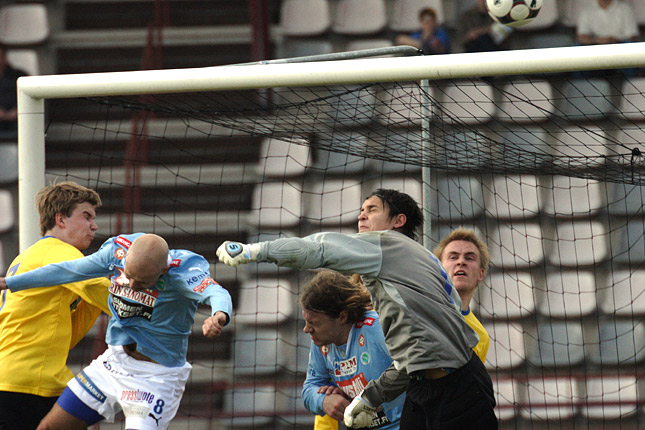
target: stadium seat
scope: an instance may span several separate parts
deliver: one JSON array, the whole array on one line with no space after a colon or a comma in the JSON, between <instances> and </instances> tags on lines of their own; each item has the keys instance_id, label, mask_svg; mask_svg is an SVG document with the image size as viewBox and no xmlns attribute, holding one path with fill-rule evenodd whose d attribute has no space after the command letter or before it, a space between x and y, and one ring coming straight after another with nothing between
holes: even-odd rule
<instances>
[{"instance_id":1,"label":"stadium seat","mask_svg":"<svg viewBox=\"0 0 645 430\"><path fill-rule=\"evenodd\" d=\"M629 2L636 18L637 23L640 27L641 26L645 25L645 5L642 1L638 0L629 0Z\"/></svg>"},{"instance_id":2,"label":"stadium seat","mask_svg":"<svg viewBox=\"0 0 645 430\"><path fill-rule=\"evenodd\" d=\"M597 333L595 329L590 338L594 339L587 343L591 362L598 365L611 366L619 366L629 364L641 363L645 357L645 323L642 319L630 318L615 318L612 316L604 316L599 319Z\"/></svg>"},{"instance_id":3,"label":"stadium seat","mask_svg":"<svg viewBox=\"0 0 645 430\"><path fill-rule=\"evenodd\" d=\"M300 188L290 182L276 183L269 182L258 185L254 188L252 199L252 206L248 216L250 224L262 228L288 228L293 227L300 222L301 214L301 202L302 198Z\"/></svg>"},{"instance_id":4,"label":"stadium seat","mask_svg":"<svg viewBox=\"0 0 645 430\"><path fill-rule=\"evenodd\" d=\"M331 18L328 0L283 0L281 4L280 15L280 27L283 35L290 36L317 36L321 35L327 31L331 24Z\"/></svg>"},{"instance_id":5,"label":"stadium seat","mask_svg":"<svg viewBox=\"0 0 645 430\"><path fill-rule=\"evenodd\" d=\"M315 149L311 163L307 168L313 172L318 172L327 175L338 176L359 175L368 167L369 161L363 157L340 152L336 152L319 149ZM325 139L324 146L333 146L332 137L325 137L320 139Z\"/></svg>"},{"instance_id":6,"label":"stadium seat","mask_svg":"<svg viewBox=\"0 0 645 430\"><path fill-rule=\"evenodd\" d=\"M544 213L555 216L574 217L586 217L593 216L606 206L605 199L606 193L605 184L595 180L558 175L548 177L548 179L541 178L540 182L545 194L543 209Z\"/></svg>"},{"instance_id":7,"label":"stadium seat","mask_svg":"<svg viewBox=\"0 0 645 430\"><path fill-rule=\"evenodd\" d=\"M586 397L582 404L581 409L582 414L590 419L603 420L603 421L620 419L621 421L635 414L638 409L638 387L636 377L632 375L628 376L620 376L602 375L604 376L585 378L585 385Z\"/></svg>"},{"instance_id":8,"label":"stadium seat","mask_svg":"<svg viewBox=\"0 0 645 430\"><path fill-rule=\"evenodd\" d=\"M448 123L484 124L491 120L495 113L494 92L491 85L482 81L469 81L463 80L453 82L446 85L437 87L437 93L438 102L435 106L433 114Z\"/></svg>"},{"instance_id":9,"label":"stadium seat","mask_svg":"<svg viewBox=\"0 0 645 430\"><path fill-rule=\"evenodd\" d=\"M357 51L384 48L392 47L393 43L388 39L355 39L347 42L344 51Z\"/></svg>"},{"instance_id":10,"label":"stadium seat","mask_svg":"<svg viewBox=\"0 0 645 430\"><path fill-rule=\"evenodd\" d=\"M520 322L496 322L492 323L483 323L490 337L489 348L486 361L486 367L490 370L501 370L513 368L523 364L525 359L525 344L524 340L525 334Z\"/></svg>"},{"instance_id":11,"label":"stadium seat","mask_svg":"<svg viewBox=\"0 0 645 430\"><path fill-rule=\"evenodd\" d=\"M319 223L325 226L333 226L356 223L362 202L362 191L360 182L352 179L327 179L323 181L319 180L313 181L306 189L303 194L305 206L305 216L307 220L315 224Z\"/></svg>"},{"instance_id":12,"label":"stadium seat","mask_svg":"<svg viewBox=\"0 0 645 430\"><path fill-rule=\"evenodd\" d=\"M554 90L554 99L560 99L560 107L555 113L556 116L560 116L569 121L594 121L599 120L611 113L614 113L615 107L611 100L612 90L610 83L606 80L601 78L590 78L588 79L575 79L567 81L563 83L559 93Z\"/></svg>"},{"instance_id":13,"label":"stadium seat","mask_svg":"<svg viewBox=\"0 0 645 430\"><path fill-rule=\"evenodd\" d=\"M327 107L326 111L320 115L319 120L334 127L349 127L347 128L366 126L370 126L373 118L376 114L376 90L371 87L367 87L360 85L347 85L332 88L333 97L329 97L326 101Z\"/></svg>"},{"instance_id":14,"label":"stadium seat","mask_svg":"<svg viewBox=\"0 0 645 430\"><path fill-rule=\"evenodd\" d=\"M604 315L615 315L619 317L645 316L645 294L642 287L645 283L645 270L641 269L629 270L631 269L615 269L606 275L606 285L602 287L598 287L597 294L597 300L599 307L600 313Z\"/></svg>"},{"instance_id":15,"label":"stadium seat","mask_svg":"<svg viewBox=\"0 0 645 430\"><path fill-rule=\"evenodd\" d=\"M259 279L250 279L244 282L239 291L238 306L234 314L235 324L242 324L267 325L280 324L294 318L296 310L297 292L294 292L290 282L285 279L261 278Z\"/></svg>"},{"instance_id":16,"label":"stadium seat","mask_svg":"<svg viewBox=\"0 0 645 430\"><path fill-rule=\"evenodd\" d=\"M6 185L16 183L18 179L18 149L16 143L0 143L0 184Z\"/></svg>"},{"instance_id":17,"label":"stadium seat","mask_svg":"<svg viewBox=\"0 0 645 430\"><path fill-rule=\"evenodd\" d=\"M596 1L594 0L568 0L564 2L565 7L563 16L561 18L562 23L566 26L576 28L578 19L582 10L586 7L589 2Z\"/></svg>"},{"instance_id":18,"label":"stadium seat","mask_svg":"<svg viewBox=\"0 0 645 430\"><path fill-rule=\"evenodd\" d=\"M233 339L234 361L233 374L240 376L246 376L273 375L284 370L289 362L293 361L292 357L295 352L292 346L296 344L297 331L302 329L295 328L292 324L284 324L280 326L264 326L244 325L236 326Z\"/></svg>"},{"instance_id":19,"label":"stadium seat","mask_svg":"<svg viewBox=\"0 0 645 430\"><path fill-rule=\"evenodd\" d=\"M612 237L612 253L613 261L617 263L626 264L636 266L641 266L643 261L645 261L645 219L637 217L621 221L621 225L614 226L612 223L613 232ZM618 222L616 220L611 221Z\"/></svg>"},{"instance_id":20,"label":"stadium seat","mask_svg":"<svg viewBox=\"0 0 645 430\"><path fill-rule=\"evenodd\" d=\"M543 262L544 258L543 240L542 231L540 225L535 223L516 221L505 222L501 221L492 230L489 235L488 242L491 254L491 264L500 269L509 270L523 269L537 265Z\"/></svg>"},{"instance_id":21,"label":"stadium seat","mask_svg":"<svg viewBox=\"0 0 645 430\"><path fill-rule=\"evenodd\" d=\"M40 73L39 61L38 56L35 50L25 49L12 49L7 51L7 61L15 68L23 71L29 75L39 75Z\"/></svg>"},{"instance_id":22,"label":"stadium seat","mask_svg":"<svg viewBox=\"0 0 645 430\"><path fill-rule=\"evenodd\" d=\"M537 307L539 313L548 318L577 318L591 314L596 310L596 280L593 272L586 270L549 270L542 285L536 285Z\"/></svg>"},{"instance_id":23,"label":"stadium seat","mask_svg":"<svg viewBox=\"0 0 645 430\"><path fill-rule=\"evenodd\" d=\"M554 144L551 150L554 158L553 163L557 166L569 169L585 169L604 166L606 156L610 155L610 151L606 132L597 125L590 125L582 127L581 126L566 126L563 130L556 133Z\"/></svg>"},{"instance_id":24,"label":"stadium seat","mask_svg":"<svg viewBox=\"0 0 645 430\"><path fill-rule=\"evenodd\" d=\"M379 188L390 189L394 189L405 193L409 195L422 207L423 198L422 191L422 186L420 181L414 177L410 176L404 177L399 176L395 177L387 176L389 177L381 177L375 180L369 182L366 192L369 193Z\"/></svg>"},{"instance_id":25,"label":"stadium seat","mask_svg":"<svg viewBox=\"0 0 645 430\"><path fill-rule=\"evenodd\" d=\"M436 177L436 182L434 186L432 185L430 206L439 219L444 222L451 221L460 221L474 219L478 217L483 213L484 205L481 183L474 177L450 175L443 175Z\"/></svg>"},{"instance_id":26,"label":"stadium seat","mask_svg":"<svg viewBox=\"0 0 645 430\"><path fill-rule=\"evenodd\" d=\"M492 178L484 184L483 190L485 202L486 215L493 218L506 220L511 219L529 219L537 216L542 206L540 199L540 189L537 177L532 175L508 175L504 176L498 175Z\"/></svg>"},{"instance_id":27,"label":"stadium seat","mask_svg":"<svg viewBox=\"0 0 645 430\"><path fill-rule=\"evenodd\" d=\"M261 428L269 425L273 422L277 407L276 402L276 390L275 386L267 385L255 385L253 386L242 385L242 386L229 388L224 391L223 402L223 410L227 415L231 416L230 423L226 423L227 419L222 419L221 422L230 425L226 428Z\"/></svg>"},{"instance_id":28,"label":"stadium seat","mask_svg":"<svg viewBox=\"0 0 645 430\"><path fill-rule=\"evenodd\" d=\"M445 20L443 5L443 0L394 0L392 9L389 15L389 29L396 32L413 32L418 30L420 26L418 15L421 10L427 8L433 8L437 15L437 23L441 25Z\"/></svg>"},{"instance_id":29,"label":"stadium seat","mask_svg":"<svg viewBox=\"0 0 645 430\"><path fill-rule=\"evenodd\" d=\"M607 184L608 190L607 194L608 200L608 212L610 216L623 216L625 217L637 215L641 216L645 214L644 210L645 202L645 186L641 186L616 182Z\"/></svg>"},{"instance_id":30,"label":"stadium seat","mask_svg":"<svg viewBox=\"0 0 645 430\"><path fill-rule=\"evenodd\" d=\"M629 79L625 79L622 84L619 111L620 115L626 119L634 121L645 121L645 77L634 77Z\"/></svg>"},{"instance_id":31,"label":"stadium seat","mask_svg":"<svg viewBox=\"0 0 645 430\"><path fill-rule=\"evenodd\" d=\"M487 277L482 285L478 289L479 304L478 309L479 314L484 318L501 319L505 320L529 317L535 312L534 283L531 273L522 271L517 272L513 271L506 272L494 272Z\"/></svg>"},{"instance_id":32,"label":"stadium seat","mask_svg":"<svg viewBox=\"0 0 645 430\"><path fill-rule=\"evenodd\" d=\"M264 138L261 145L258 168L258 172L267 177L289 177L298 176L304 174L306 166L309 164L310 153L310 149L306 140L302 139L296 139L292 141L286 141L273 138Z\"/></svg>"},{"instance_id":33,"label":"stadium seat","mask_svg":"<svg viewBox=\"0 0 645 430\"><path fill-rule=\"evenodd\" d=\"M516 382L517 397L523 406L520 410L521 416L528 420L548 421L552 426L556 426L559 421L564 421L572 419L579 409L577 403L582 397L580 390L579 383L575 378L565 377L549 377L539 378L530 378L523 382Z\"/></svg>"},{"instance_id":34,"label":"stadium seat","mask_svg":"<svg viewBox=\"0 0 645 430\"><path fill-rule=\"evenodd\" d=\"M329 40L323 39L313 39L309 38L305 39L297 38L286 38L279 46L279 58L293 58L317 55L329 54L333 52L333 45Z\"/></svg>"},{"instance_id":35,"label":"stadium seat","mask_svg":"<svg viewBox=\"0 0 645 430\"><path fill-rule=\"evenodd\" d=\"M535 31L547 29L555 25L559 19L558 3L554 1L547 1L542 3L542 6L537 17L532 21L522 26L518 27L518 31Z\"/></svg>"},{"instance_id":36,"label":"stadium seat","mask_svg":"<svg viewBox=\"0 0 645 430\"><path fill-rule=\"evenodd\" d=\"M336 33L343 35L366 35L379 33L385 29L387 24L387 16L385 0L338 0L331 29Z\"/></svg>"},{"instance_id":37,"label":"stadium seat","mask_svg":"<svg viewBox=\"0 0 645 430\"><path fill-rule=\"evenodd\" d=\"M608 228L604 223L594 220L562 220L556 221L554 228L546 229L545 238L545 246L548 263L554 266L577 267L586 265L591 266L599 264L609 259L609 247L610 241Z\"/></svg>"},{"instance_id":38,"label":"stadium seat","mask_svg":"<svg viewBox=\"0 0 645 430\"><path fill-rule=\"evenodd\" d=\"M515 396L514 380L510 379L498 379L493 380L493 387L496 401L496 405L494 409L499 421L505 421L513 419L516 414L516 408L518 401Z\"/></svg>"},{"instance_id":39,"label":"stadium seat","mask_svg":"<svg viewBox=\"0 0 645 430\"><path fill-rule=\"evenodd\" d=\"M578 365L583 361L585 356L583 332L581 322L575 320L565 321L542 319L537 322L537 326L534 334L532 326L529 330L524 340L527 350L527 362L533 366L542 367L569 367Z\"/></svg>"},{"instance_id":40,"label":"stadium seat","mask_svg":"<svg viewBox=\"0 0 645 430\"><path fill-rule=\"evenodd\" d=\"M427 93L424 93L419 85L415 83L405 83L403 84L396 84L393 88L388 86L377 95L377 118L379 122L390 127L401 126L399 127L422 126L422 103L432 104L431 100L434 96L434 87L429 87Z\"/></svg>"},{"instance_id":41,"label":"stadium seat","mask_svg":"<svg viewBox=\"0 0 645 430\"><path fill-rule=\"evenodd\" d=\"M554 109L553 102L553 91L551 85L548 81L526 81L510 82L504 85L499 89L500 99L495 116L502 121L506 121L516 123L536 123L548 120Z\"/></svg>"},{"instance_id":42,"label":"stadium seat","mask_svg":"<svg viewBox=\"0 0 645 430\"><path fill-rule=\"evenodd\" d=\"M4 189L0 189L0 233L4 233L12 229L15 225L16 219L14 213L14 205L12 193L8 190Z\"/></svg>"},{"instance_id":43,"label":"stadium seat","mask_svg":"<svg viewBox=\"0 0 645 430\"><path fill-rule=\"evenodd\" d=\"M517 154L518 158L531 154L535 157L535 161L538 165L551 162L551 156L552 136L543 127L539 126L524 125L516 126L509 124L508 129L490 138L496 142L496 153Z\"/></svg>"},{"instance_id":44,"label":"stadium seat","mask_svg":"<svg viewBox=\"0 0 645 430\"><path fill-rule=\"evenodd\" d=\"M10 47L37 45L46 41L49 36L49 25L48 14L46 5L39 3L15 3L3 5L0 9L0 43L4 44Z\"/></svg>"}]
</instances>

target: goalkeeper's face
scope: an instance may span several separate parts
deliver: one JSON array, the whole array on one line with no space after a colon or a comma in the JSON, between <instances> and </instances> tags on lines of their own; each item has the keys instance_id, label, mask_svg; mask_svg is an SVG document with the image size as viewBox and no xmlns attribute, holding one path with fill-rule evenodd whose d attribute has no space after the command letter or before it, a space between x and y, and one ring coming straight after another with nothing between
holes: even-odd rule
<instances>
[{"instance_id":1,"label":"goalkeeper's face","mask_svg":"<svg viewBox=\"0 0 645 430\"><path fill-rule=\"evenodd\" d=\"M358 219L358 229L359 233L363 232L374 231L393 230L397 225L397 218L391 218L390 215L389 210L382 200L377 196L372 196L365 200L360 210L360 213Z\"/></svg>"}]
</instances>

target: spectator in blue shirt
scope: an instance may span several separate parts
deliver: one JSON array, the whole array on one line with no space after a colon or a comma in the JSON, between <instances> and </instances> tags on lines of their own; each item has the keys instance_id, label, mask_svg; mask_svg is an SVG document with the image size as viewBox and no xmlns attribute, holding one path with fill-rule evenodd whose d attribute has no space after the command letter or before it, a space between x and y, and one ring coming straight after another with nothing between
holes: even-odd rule
<instances>
[{"instance_id":1,"label":"spectator in blue shirt","mask_svg":"<svg viewBox=\"0 0 645 430\"><path fill-rule=\"evenodd\" d=\"M437 14L433 8L424 8L419 13L420 30L408 35L404 34L397 36L396 41L396 45L410 45L422 50L424 54L428 55L435 54L445 54L450 52L450 39L448 33L437 25Z\"/></svg>"}]
</instances>

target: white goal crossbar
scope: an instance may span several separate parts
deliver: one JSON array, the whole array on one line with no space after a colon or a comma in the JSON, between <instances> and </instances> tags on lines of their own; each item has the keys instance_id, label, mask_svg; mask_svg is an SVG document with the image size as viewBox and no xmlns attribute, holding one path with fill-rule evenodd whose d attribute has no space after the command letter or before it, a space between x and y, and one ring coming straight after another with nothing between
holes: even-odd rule
<instances>
[{"instance_id":1,"label":"white goal crossbar","mask_svg":"<svg viewBox=\"0 0 645 430\"><path fill-rule=\"evenodd\" d=\"M374 58L330 61L311 63L234 65L203 68L20 77L18 81L18 122L19 230L21 251L39 239L38 216L34 206L34 199L38 190L45 185L45 99L81 97L150 94L306 86L445 79L533 73L550 73L635 67L645 67L645 42L620 44L556 48L395 58Z\"/></svg>"}]
</instances>

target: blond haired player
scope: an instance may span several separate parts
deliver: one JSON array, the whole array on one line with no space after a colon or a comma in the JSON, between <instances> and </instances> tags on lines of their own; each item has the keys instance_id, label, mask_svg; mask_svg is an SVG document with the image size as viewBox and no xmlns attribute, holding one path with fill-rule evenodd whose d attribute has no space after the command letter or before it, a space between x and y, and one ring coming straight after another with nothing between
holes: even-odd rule
<instances>
[{"instance_id":1,"label":"blond haired player","mask_svg":"<svg viewBox=\"0 0 645 430\"><path fill-rule=\"evenodd\" d=\"M55 288L37 289L12 293L7 290L0 292L0 393L0 428L4 430L34 429L51 408L73 375L66 365L69 350L79 342L95 322L101 311L110 314L108 303L107 277L79 282L67 283ZM95 191L72 182L63 182L45 187L38 192L36 201L40 219L41 239L17 256L8 269L7 276L13 276L49 264L83 257L82 251L89 247L98 228L95 222L96 210L101 204L100 197Z\"/></svg>"},{"instance_id":2,"label":"blond haired player","mask_svg":"<svg viewBox=\"0 0 645 430\"><path fill-rule=\"evenodd\" d=\"M476 234L472 229L459 228L454 230L442 239L433 252L442 263L450 276L454 286L457 290L462 301L461 313L468 324L478 335L480 340L473 349L482 362L485 363L490 338L486 330L470 309L471 300L487 271L490 259L490 253L488 247Z\"/></svg>"}]
</instances>

